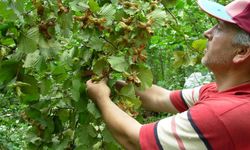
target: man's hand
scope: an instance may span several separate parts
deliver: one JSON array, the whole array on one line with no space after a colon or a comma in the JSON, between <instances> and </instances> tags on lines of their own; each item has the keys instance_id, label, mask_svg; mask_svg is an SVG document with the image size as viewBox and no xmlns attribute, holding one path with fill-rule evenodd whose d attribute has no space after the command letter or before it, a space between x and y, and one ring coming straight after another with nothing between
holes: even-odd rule
<instances>
[{"instance_id":1,"label":"man's hand","mask_svg":"<svg viewBox=\"0 0 250 150\"><path fill-rule=\"evenodd\" d=\"M99 108L103 118L109 130L116 140L126 149L139 149L139 132L142 125L123 111L116 105L111 101L110 97L109 97L111 92L109 88L106 84L107 80L106 81L105 79L98 82L94 82L91 80L87 81L86 86L87 84L87 91L90 98L96 103ZM121 85L124 83L120 81Z\"/></svg>"},{"instance_id":2,"label":"man's hand","mask_svg":"<svg viewBox=\"0 0 250 150\"><path fill-rule=\"evenodd\" d=\"M101 81L95 82L91 80L88 80L86 84L87 86L87 92L89 96L92 100L94 102L98 104L104 99L109 98L110 94L110 90L106 83L107 83L107 79L102 79Z\"/></svg>"}]
</instances>

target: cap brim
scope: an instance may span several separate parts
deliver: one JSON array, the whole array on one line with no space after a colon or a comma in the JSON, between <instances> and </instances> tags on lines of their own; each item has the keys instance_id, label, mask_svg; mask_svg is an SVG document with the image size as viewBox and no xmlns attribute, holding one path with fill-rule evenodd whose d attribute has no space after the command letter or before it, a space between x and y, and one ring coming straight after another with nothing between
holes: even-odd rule
<instances>
[{"instance_id":1,"label":"cap brim","mask_svg":"<svg viewBox=\"0 0 250 150\"><path fill-rule=\"evenodd\" d=\"M230 15L226 12L225 8L226 7L222 5L212 1L206 0L198 0L198 4L203 11L204 11L210 15L216 18L227 22L234 23L235 23L235 22Z\"/></svg>"}]
</instances>

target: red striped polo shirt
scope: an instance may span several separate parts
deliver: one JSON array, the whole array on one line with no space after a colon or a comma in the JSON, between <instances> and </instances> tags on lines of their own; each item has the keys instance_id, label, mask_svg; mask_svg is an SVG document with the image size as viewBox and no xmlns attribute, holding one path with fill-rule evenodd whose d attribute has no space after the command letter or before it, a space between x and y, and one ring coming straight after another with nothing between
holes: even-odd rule
<instances>
[{"instance_id":1,"label":"red striped polo shirt","mask_svg":"<svg viewBox=\"0 0 250 150\"><path fill-rule=\"evenodd\" d=\"M250 84L244 84L219 93L214 82L206 85L192 89L187 89L171 92L170 98L172 103L180 113L177 114L154 123L143 125L140 130L140 144L142 150L201 150L205 149L222 150L250 150Z\"/></svg>"}]
</instances>

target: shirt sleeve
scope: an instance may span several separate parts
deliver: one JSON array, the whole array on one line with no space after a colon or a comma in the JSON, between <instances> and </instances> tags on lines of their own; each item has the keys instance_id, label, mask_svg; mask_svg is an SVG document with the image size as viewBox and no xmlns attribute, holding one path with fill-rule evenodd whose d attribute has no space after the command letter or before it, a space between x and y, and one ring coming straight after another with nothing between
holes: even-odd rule
<instances>
[{"instance_id":1,"label":"shirt sleeve","mask_svg":"<svg viewBox=\"0 0 250 150\"><path fill-rule=\"evenodd\" d=\"M202 86L191 89L186 89L174 91L170 93L170 99L172 103L179 112L183 112L187 110L196 103L199 99L200 91L201 87Z\"/></svg>"},{"instance_id":2,"label":"shirt sleeve","mask_svg":"<svg viewBox=\"0 0 250 150\"><path fill-rule=\"evenodd\" d=\"M165 150L163 149L170 150L168 149L173 150L198 149L202 150L207 148L206 147L201 139L192 126L188 118L188 113L186 110L185 112L166 118L159 121L159 122L143 125L140 130L140 141L141 149L144 150Z\"/></svg>"}]
</instances>

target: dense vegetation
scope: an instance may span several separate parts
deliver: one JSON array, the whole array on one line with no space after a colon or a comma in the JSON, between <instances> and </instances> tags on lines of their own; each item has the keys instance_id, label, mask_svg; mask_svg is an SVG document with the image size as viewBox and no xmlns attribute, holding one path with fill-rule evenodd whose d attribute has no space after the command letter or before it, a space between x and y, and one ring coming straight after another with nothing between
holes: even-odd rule
<instances>
[{"instance_id":1,"label":"dense vegetation","mask_svg":"<svg viewBox=\"0 0 250 150\"><path fill-rule=\"evenodd\" d=\"M106 149L111 150L120 148L118 144L114 141L103 123L99 113L94 104L88 100L85 89L85 82L91 78L97 80L105 77L109 77L109 86L113 87L116 80L123 79L129 84L120 91L113 90L112 98L120 107L144 124L170 114L153 114L142 109L138 99L134 94L134 89L143 90L150 87L153 82L169 89L184 88L185 78L194 72L201 72L204 76L208 72L200 63L206 41L201 33L216 22L209 18L198 9L195 0L164 0L160 1L138 0L127 1L123 0L45 0L0 0L0 7L0 121L0 149Z\"/></svg>"}]
</instances>

